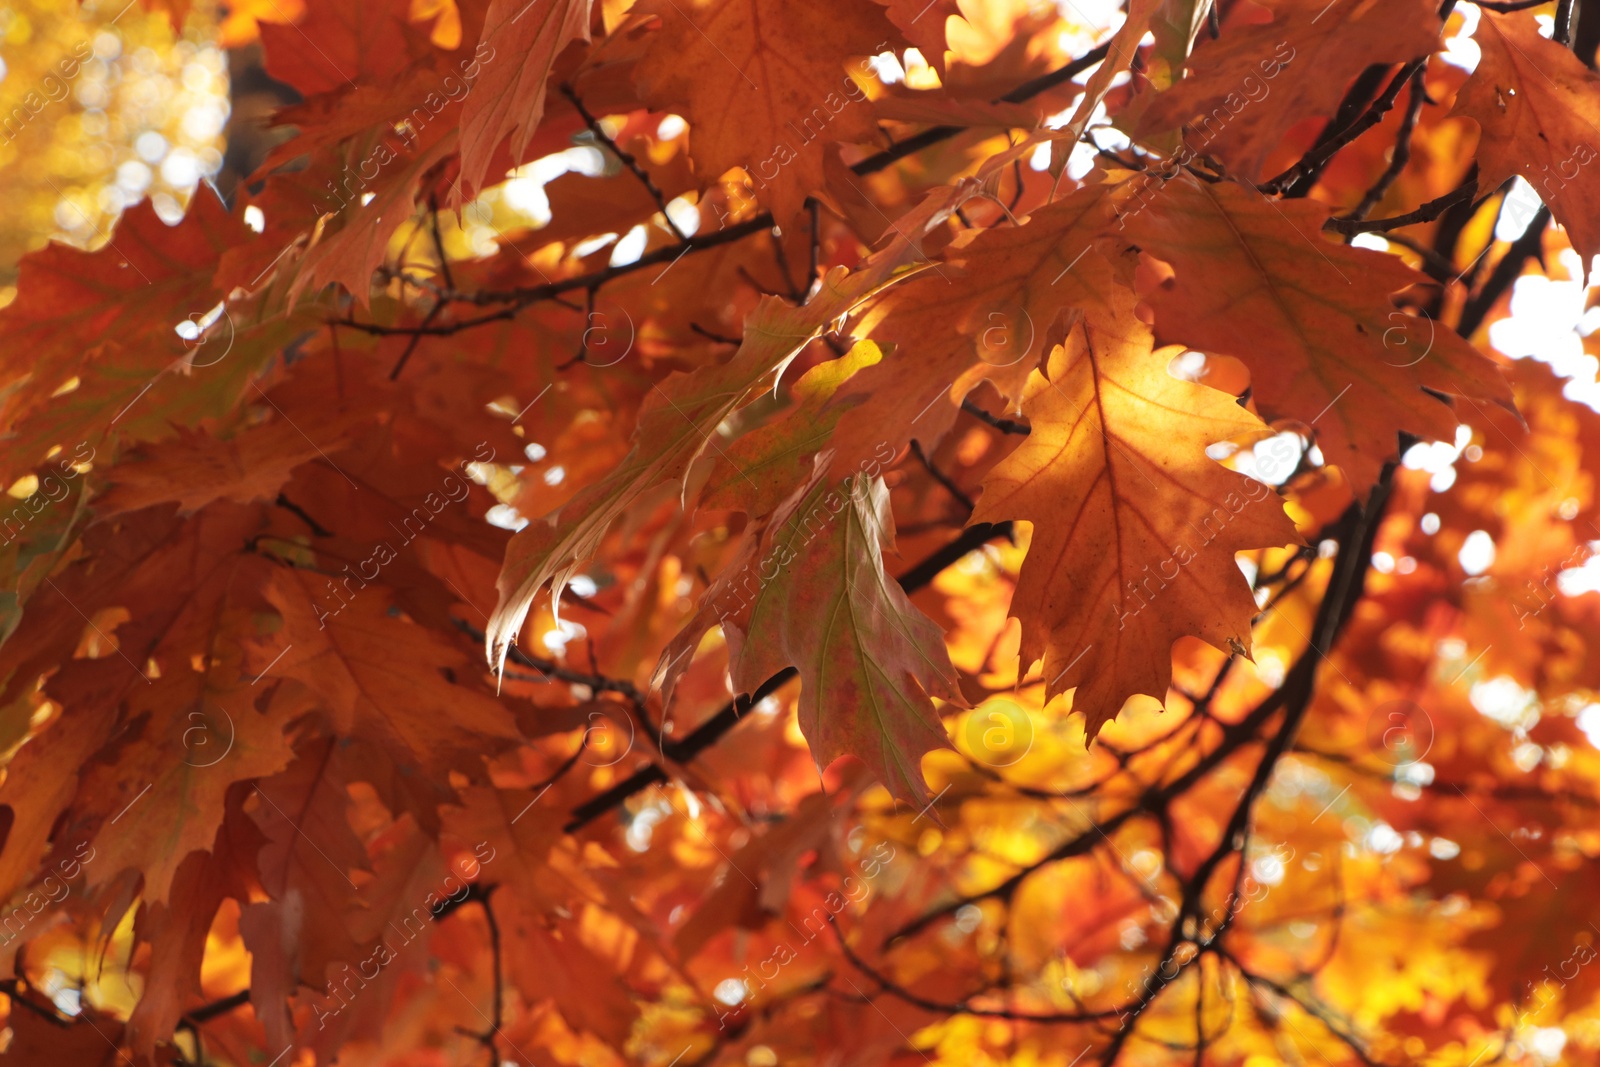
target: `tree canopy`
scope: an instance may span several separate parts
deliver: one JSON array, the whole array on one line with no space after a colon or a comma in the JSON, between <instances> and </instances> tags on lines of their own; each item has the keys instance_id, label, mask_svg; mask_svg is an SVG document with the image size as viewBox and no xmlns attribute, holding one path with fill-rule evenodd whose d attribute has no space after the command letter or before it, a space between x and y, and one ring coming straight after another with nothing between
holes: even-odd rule
<instances>
[{"instance_id":1,"label":"tree canopy","mask_svg":"<svg viewBox=\"0 0 1600 1067\"><path fill-rule=\"evenodd\" d=\"M1600 596L1600 312L1589 270L1600 249L1600 4L1570 0L416 0L144 1L141 10L19 8L0 20L0 177L31 196L0 242L17 266L0 298L0 568L0 1050L21 1064L768 1067L901 1064L1158 1065L1593 1063L1600 1059ZM125 166L68 130L136 144L142 173ZM201 100L231 71L232 116Z\"/></svg>"}]
</instances>

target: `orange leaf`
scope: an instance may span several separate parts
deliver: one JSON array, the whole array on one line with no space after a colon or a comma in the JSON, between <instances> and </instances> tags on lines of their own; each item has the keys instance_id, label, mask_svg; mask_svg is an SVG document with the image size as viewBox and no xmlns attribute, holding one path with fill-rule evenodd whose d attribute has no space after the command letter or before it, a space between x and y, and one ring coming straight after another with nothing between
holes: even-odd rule
<instances>
[{"instance_id":1,"label":"orange leaf","mask_svg":"<svg viewBox=\"0 0 1600 1067\"><path fill-rule=\"evenodd\" d=\"M1481 49L1481 61L1459 94L1452 115L1464 115L1478 124L1482 133L1477 148L1480 191L1491 190L1513 175L1520 175L1549 206L1583 260L1585 277L1591 260L1600 250L1600 168L1588 167L1600 149L1600 76L1586 67L1572 51L1539 34L1531 15L1499 15L1485 10L1474 39Z\"/></svg>"},{"instance_id":2,"label":"orange leaf","mask_svg":"<svg viewBox=\"0 0 1600 1067\"><path fill-rule=\"evenodd\" d=\"M1047 371L1031 375L1023 404L1033 433L988 476L972 521L1026 520L1034 529L1010 612L1023 623L1022 667L1042 659L1047 696L1075 688L1074 709L1084 713L1091 739L1134 693L1164 700L1171 676L1171 646L1180 637L1197 636L1220 648L1248 649L1255 601L1233 558L1236 551L1298 542L1298 536L1270 488L1220 465L1205 455L1208 444L1267 431L1225 393L1174 378L1166 368L1177 349L1153 351L1149 328L1134 318L1132 293L1118 290L1073 326L1066 345L1052 351Z\"/></svg>"},{"instance_id":3,"label":"orange leaf","mask_svg":"<svg viewBox=\"0 0 1600 1067\"><path fill-rule=\"evenodd\" d=\"M736 689L753 692L765 679L793 664L802 679L798 721L820 768L848 755L863 760L894 796L925 804L929 795L919 766L923 753L949 745L929 696L964 704L938 628L912 604L884 567L882 553L894 550L893 522L883 480L860 474L837 483L821 475L774 514L761 540L762 566L745 570L711 603L721 615L730 650Z\"/></svg>"},{"instance_id":4,"label":"orange leaf","mask_svg":"<svg viewBox=\"0 0 1600 1067\"><path fill-rule=\"evenodd\" d=\"M661 27L634 75L644 97L654 108L682 113L692 123L691 153L703 183L734 167L743 167L780 222L797 214L806 195L824 186L823 159L831 143L870 141L877 133L860 83L870 79L865 63L844 64L842 57L871 57L899 40L895 29L875 3L798 4L783 0L645 0L634 11L659 16Z\"/></svg>"},{"instance_id":5,"label":"orange leaf","mask_svg":"<svg viewBox=\"0 0 1600 1067\"><path fill-rule=\"evenodd\" d=\"M1330 3L1276 0L1270 4L1276 16L1270 23L1240 25L1235 19L1218 41L1201 44L1190 58L1184 79L1153 100L1137 128L1142 135L1187 125L1191 146L1224 161L1240 179L1257 180L1269 153L1278 148L1293 126L1309 118L1332 116L1352 80L1370 65L1406 62L1428 54L1436 44L1441 26L1434 0L1334 0Z\"/></svg>"},{"instance_id":6,"label":"orange leaf","mask_svg":"<svg viewBox=\"0 0 1600 1067\"><path fill-rule=\"evenodd\" d=\"M1208 183L1182 173L1163 185L1144 185L1145 203L1128 211L1127 234L1140 247L1170 264L1177 275L1150 293L1159 339L1238 358L1251 370L1252 396L1267 419L1294 418L1311 428L1328 459L1342 468L1359 494L1374 484L1383 462L1397 453L1400 430L1428 439L1453 440L1457 420L1449 408L1424 390L1510 405L1510 389L1495 365L1447 327L1397 311L1390 295L1427 280L1391 255L1331 244L1319 235L1328 208L1309 200L1273 201L1232 182Z\"/></svg>"},{"instance_id":7,"label":"orange leaf","mask_svg":"<svg viewBox=\"0 0 1600 1067\"><path fill-rule=\"evenodd\" d=\"M482 73L463 102L461 118L461 186L464 201L504 177L487 173L497 148L509 136L511 158L519 163L543 116L548 80L560 53L573 41L588 41L591 0L490 0L476 54Z\"/></svg>"}]
</instances>

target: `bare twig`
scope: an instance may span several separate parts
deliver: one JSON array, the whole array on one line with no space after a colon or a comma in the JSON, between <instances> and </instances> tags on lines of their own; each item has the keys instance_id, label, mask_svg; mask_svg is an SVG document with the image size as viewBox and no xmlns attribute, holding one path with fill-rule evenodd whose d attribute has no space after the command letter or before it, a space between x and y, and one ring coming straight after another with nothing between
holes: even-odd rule
<instances>
[{"instance_id":1,"label":"bare twig","mask_svg":"<svg viewBox=\"0 0 1600 1067\"><path fill-rule=\"evenodd\" d=\"M1389 165L1374 185L1368 190L1359 204L1344 220L1363 221L1369 212L1378 204L1403 171L1410 159L1412 135L1423 105L1428 100L1423 78L1423 71L1419 68L1413 75L1409 85L1409 101L1399 129Z\"/></svg>"},{"instance_id":2,"label":"bare twig","mask_svg":"<svg viewBox=\"0 0 1600 1067\"><path fill-rule=\"evenodd\" d=\"M1260 187L1263 192L1284 194L1289 197L1300 197L1308 194L1323 170L1336 154L1382 120L1392 108L1401 88L1412 80L1427 65L1425 57L1403 66L1380 96L1356 119L1318 144L1289 169L1269 180Z\"/></svg>"},{"instance_id":3,"label":"bare twig","mask_svg":"<svg viewBox=\"0 0 1600 1067\"><path fill-rule=\"evenodd\" d=\"M979 407L968 398L963 398L960 409L1002 433L1017 435L1028 435L1032 428L1027 423L996 416Z\"/></svg>"},{"instance_id":4,"label":"bare twig","mask_svg":"<svg viewBox=\"0 0 1600 1067\"><path fill-rule=\"evenodd\" d=\"M969 513L974 510L975 505L971 497L935 466L922 448L920 442L913 440L910 445L910 450L934 479Z\"/></svg>"},{"instance_id":5,"label":"bare twig","mask_svg":"<svg viewBox=\"0 0 1600 1067\"><path fill-rule=\"evenodd\" d=\"M1477 193L1477 181L1474 175L1458 188L1405 214L1378 220L1363 220L1353 215L1342 218L1329 218L1322 228L1328 231L1348 235L1370 232L1384 232L1420 223L1434 221L1457 204L1471 201Z\"/></svg>"},{"instance_id":6,"label":"bare twig","mask_svg":"<svg viewBox=\"0 0 1600 1067\"><path fill-rule=\"evenodd\" d=\"M667 226L680 242L687 241L688 237L671 217L667 209L667 200L650 175L632 154L620 147L612 137L607 133L597 117L590 113L580 98L569 85L563 84L559 89L573 106L596 139L602 143L642 184L655 202L665 221Z\"/></svg>"}]
</instances>

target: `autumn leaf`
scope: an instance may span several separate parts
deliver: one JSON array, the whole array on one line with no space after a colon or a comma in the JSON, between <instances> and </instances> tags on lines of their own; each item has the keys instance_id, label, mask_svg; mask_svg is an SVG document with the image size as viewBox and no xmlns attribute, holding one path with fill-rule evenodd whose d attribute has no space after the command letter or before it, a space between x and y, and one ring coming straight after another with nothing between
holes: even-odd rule
<instances>
[{"instance_id":1,"label":"autumn leaf","mask_svg":"<svg viewBox=\"0 0 1600 1067\"><path fill-rule=\"evenodd\" d=\"M488 168L498 146L509 137L510 157L519 163L542 117L549 80L558 57L569 43L589 40L590 0L489 0L482 35L474 55L481 65L482 74L462 102L460 144L462 193L468 197L493 182Z\"/></svg>"},{"instance_id":2,"label":"autumn leaf","mask_svg":"<svg viewBox=\"0 0 1600 1067\"><path fill-rule=\"evenodd\" d=\"M1102 188L1081 189L1031 215L1022 226L990 229L947 247L941 265L889 290L863 310L860 328L891 349L883 363L864 369L842 386L833 405L840 422L832 445L841 468L852 468L885 445L898 452L914 438L930 445L945 434L966 394L986 380L1016 402L1029 375L1063 334L1064 321L1072 308L1097 299L1096 279L1115 268L1106 258L1113 230L1113 205Z\"/></svg>"},{"instance_id":3,"label":"autumn leaf","mask_svg":"<svg viewBox=\"0 0 1600 1067\"><path fill-rule=\"evenodd\" d=\"M56 445L71 450L82 442L94 446L150 412L131 408L160 374L184 362L191 352L176 329L182 321L197 322L223 300L211 281L217 257L244 239L245 230L210 192L202 192L180 226L169 228L146 202L126 214L102 249L91 253L54 244L24 262L20 283L39 295L38 303L14 304L0 311L0 337L17 362L0 408L10 445L3 477L7 483L45 459L44 450Z\"/></svg>"},{"instance_id":4,"label":"autumn leaf","mask_svg":"<svg viewBox=\"0 0 1600 1067\"><path fill-rule=\"evenodd\" d=\"M149 1056L178 1024L188 1000L202 991L201 972L213 917L226 901L248 893L253 882L253 858L263 842L237 802L241 792L235 789L227 800L228 812L208 853L191 853L177 869L167 902L152 907L143 933L152 947L150 974L152 978L151 993L143 997L128 1020L128 1039L137 1054Z\"/></svg>"},{"instance_id":5,"label":"autumn leaf","mask_svg":"<svg viewBox=\"0 0 1600 1067\"><path fill-rule=\"evenodd\" d=\"M349 824L347 782L333 745L325 742L308 746L286 770L258 784L253 816L264 843L256 859L260 883L269 899L251 901L239 917L239 932L251 953L250 986L252 1004L260 1016L267 1040L281 1048L293 1038L293 1023L289 1003L303 983L323 988L326 974L335 961L359 959L360 948L349 928L347 913L356 885L352 876L371 866L365 847Z\"/></svg>"},{"instance_id":6,"label":"autumn leaf","mask_svg":"<svg viewBox=\"0 0 1600 1067\"><path fill-rule=\"evenodd\" d=\"M1222 159L1241 180L1259 180L1268 155L1280 146L1297 123L1334 114L1349 82L1370 65L1407 62L1426 55L1436 44L1441 25L1432 0L1338 0L1325 4L1285 0L1274 0L1271 22L1251 24L1230 21L1229 31L1218 41L1197 46L1186 65L1184 78L1154 100L1144 112L1138 128L1144 134L1186 126L1189 142L1197 151Z\"/></svg>"},{"instance_id":7,"label":"autumn leaf","mask_svg":"<svg viewBox=\"0 0 1600 1067\"><path fill-rule=\"evenodd\" d=\"M794 217L807 195L823 187L823 157L835 143L870 141L876 133L863 88L872 83L864 60L888 48L899 37L881 8L873 3L848 3L834 10L769 0L704 0L681 4L649 0L633 10L658 17L661 25L634 75L644 98L658 109L684 113L695 129L690 150L703 183L741 166L755 184L757 196L782 221Z\"/></svg>"},{"instance_id":8,"label":"autumn leaf","mask_svg":"<svg viewBox=\"0 0 1600 1067\"><path fill-rule=\"evenodd\" d=\"M918 763L925 752L948 745L929 697L964 703L935 627L911 604L884 566L882 553L894 551L894 535L882 481L861 474L837 484L819 477L776 512L762 541L762 565L741 577L716 604L729 640L735 685L750 693L766 678L791 665L798 667L801 681L799 721L820 769L846 754L862 760L895 796L924 804L929 796Z\"/></svg>"},{"instance_id":9,"label":"autumn leaf","mask_svg":"<svg viewBox=\"0 0 1600 1067\"><path fill-rule=\"evenodd\" d=\"M383 5L374 9L343 1L328 3L304 3L300 17L292 21L279 10L269 15L258 13L260 37L266 53L266 70L275 78L290 85L303 95L337 92L365 83L390 81L405 70L416 55L412 49L422 35L411 31L400 5Z\"/></svg>"},{"instance_id":10,"label":"autumn leaf","mask_svg":"<svg viewBox=\"0 0 1600 1067\"><path fill-rule=\"evenodd\" d=\"M719 454L715 469L709 477L700 503L706 507L738 507L757 517L773 512L796 487L809 479L812 456L824 449L833 436L842 411L829 403L841 387L881 360L882 352L871 341L863 341L838 358L817 365L796 381L793 390L797 402L794 410L780 420L744 434Z\"/></svg>"},{"instance_id":11,"label":"autumn leaf","mask_svg":"<svg viewBox=\"0 0 1600 1067\"><path fill-rule=\"evenodd\" d=\"M1163 702L1170 680L1171 645L1181 637L1197 636L1219 648L1247 650L1255 602L1233 559L1237 551L1296 542L1299 538L1270 487L1224 468L1206 454L1209 444L1264 434L1266 427L1219 391L1173 378L1166 367L1179 349L1152 350L1149 329L1134 316L1132 294L1113 291L1104 306L1087 310L1044 369L1031 375L1022 406L1035 431L986 478L974 521L1023 519L1034 528L1012 611L1023 624L1023 665L1041 661L1048 696L1074 689L1073 709L1084 713L1091 739L1130 696L1142 694ZM1068 584L1055 578L1069 566L1076 577Z\"/></svg>"},{"instance_id":12,"label":"autumn leaf","mask_svg":"<svg viewBox=\"0 0 1600 1067\"><path fill-rule=\"evenodd\" d=\"M1570 51L1540 34L1535 23L1523 16L1485 12L1473 39L1483 53L1478 65L1458 96L1453 114L1470 118L1479 126L1479 188L1492 189L1514 175L1524 179L1563 225L1586 267L1600 248L1600 231L1594 224L1600 213L1600 180L1585 165L1594 160L1600 136L1600 78Z\"/></svg>"},{"instance_id":13,"label":"autumn leaf","mask_svg":"<svg viewBox=\"0 0 1600 1067\"><path fill-rule=\"evenodd\" d=\"M1314 431L1323 450L1361 492L1376 480L1381 463L1396 454L1400 431L1427 439L1452 440L1457 418L1432 392L1509 405L1510 392L1494 364L1456 335L1433 321L1399 311L1390 297L1425 280L1393 257L1328 243L1319 234L1328 209L1309 200L1274 202L1233 183L1208 183L1181 174L1165 183L1140 187L1126 211L1128 236L1146 251L1170 264L1176 275L1149 293L1159 339L1241 359L1251 373L1251 393L1267 419L1294 418Z\"/></svg>"},{"instance_id":14,"label":"autumn leaf","mask_svg":"<svg viewBox=\"0 0 1600 1067\"><path fill-rule=\"evenodd\" d=\"M382 544L350 574L337 581L285 570L275 576L264 592L283 618L283 628L273 640L256 647L251 661L278 677L295 679L323 699L341 729L391 746L402 765L439 767L464 758L482 746L517 736L507 711L487 694L451 682L450 672L466 668L466 659L418 626L394 616L382 590L367 590L361 574L378 569L393 557L393 549ZM410 669L397 675L392 666L398 654ZM450 708L448 720L437 713Z\"/></svg>"},{"instance_id":15,"label":"autumn leaf","mask_svg":"<svg viewBox=\"0 0 1600 1067\"><path fill-rule=\"evenodd\" d=\"M271 499L288 479L294 467L323 455L322 446L311 441L288 422L277 422L224 441L197 432L180 430L176 440L141 450L120 466L111 489L96 501L103 514L112 515L170 502L179 503L181 511L192 512L219 498L242 503ZM324 442L331 447L338 443L335 438L324 436Z\"/></svg>"}]
</instances>

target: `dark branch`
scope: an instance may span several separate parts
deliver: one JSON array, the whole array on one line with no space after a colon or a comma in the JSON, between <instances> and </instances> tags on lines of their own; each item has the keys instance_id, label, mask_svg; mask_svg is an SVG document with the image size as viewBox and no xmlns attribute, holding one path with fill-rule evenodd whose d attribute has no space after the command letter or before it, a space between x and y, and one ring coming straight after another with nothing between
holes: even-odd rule
<instances>
[{"instance_id":1,"label":"dark branch","mask_svg":"<svg viewBox=\"0 0 1600 1067\"><path fill-rule=\"evenodd\" d=\"M682 739L662 739L660 749L666 759L680 763L688 762L716 743L734 727L753 706L776 692L799 674L792 666L772 676L752 693L736 698ZM1011 535L1011 523L992 524L982 523L968 527L959 536L899 577L899 582L908 594L927 586L940 571L993 538ZM615 785L573 809L565 831L574 832L649 786L668 781L667 773L659 764L651 763Z\"/></svg>"},{"instance_id":2,"label":"dark branch","mask_svg":"<svg viewBox=\"0 0 1600 1067\"><path fill-rule=\"evenodd\" d=\"M893 147L859 161L850 168L856 175L865 175L881 171L900 159L966 132L968 126L933 126L897 143ZM1057 70L1026 82L998 98L996 103L1022 103L1072 79L1104 59L1109 52L1109 40Z\"/></svg>"},{"instance_id":3,"label":"dark branch","mask_svg":"<svg viewBox=\"0 0 1600 1067\"><path fill-rule=\"evenodd\" d=\"M603 144L639 181L651 196L665 220L667 226L680 242L687 241L688 237L673 220L668 212L666 199L649 174L632 154L621 148L605 130L597 117L590 113L578 95L567 85L563 84L559 89L574 107L595 138Z\"/></svg>"},{"instance_id":4,"label":"dark branch","mask_svg":"<svg viewBox=\"0 0 1600 1067\"><path fill-rule=\"evenodd\" d=\"M946 1014L962 1014L985 1018L998 1018L1039 1023L1085 1023L1117 1017L1123 1009L1107 1009L1091 1012L1047 1013L1027 1013L1008 1009L975 1007L967 1003L940 1001L921 996L888 978L880 971L867 964L850 946L838 926L836 918L831 912L826 919L833 928L844 957L883 991L907 1003L928 1011Z\"/></svg>"},{"instance_id":5,"label":"dark branch","mask_svg":"<svg viewBox=\"0 0 1600 1067\"><path fill-rule=\"evenodd\" d=\"M1477 193L1477 181L1474 175L1460 187L1405 214L1384 219L1364 221L1356 215L1339 218L1329 218L1322 228L1328 231L1348 235L1369 232L1385 232L1415 224L1434 221L1457 204L1471 201Z\"/></svg>"},{"instance_id":6,"label":"dark branch","mask_svg":"<svg viewBox=\"0 0 1600 1067\"><path fill-rule=\"evenodd\" d=\"M1322 171L1336 154L1382 120L1392 108L1401 88L1412 80L1425 67L1427 56L1401 68L1384 91L1359 117L1306 153L1299 162L1261 186L1262 192L1275 193L1280 192L1289 197L1304 197L1314 187Z\"/></svg>"},{"instance_id":7,"label":"dark branch","mask_svg":"<svg viewBox=\"0 0 1600 1067\"><path fill-rule=\"evenodd\" d=\"M971 497L935 466L922 448L920 442L913 440L910 445L910 450L928 472L969 514L976 508Z\"/></svg>"},{"instance_id":8,"label":"dark branch","mask_svg":"<svg viewBox=\"0 0 1600 1067\"><path fill-rule=\"evenodd\" d=\"M732 243L772 227L772 215L764 212L754 218L702 236L698 234L679 244L668 245L645 254L630 263L612 266L583 275L526 288L468 293L450 292L451 300L480 306L504 303L508 306L484 315L443 326L406 328L339 320L334 324L372 334L420 334L434 336L448 336L492 321L511 318L530 305L568 293L599 287L612 280L654 266L669 264L681 256Z\"/></svg>"},{"instance_id":9,"label":"dark branch","mask_svg":"<svg viewBox=\"0 0 1600 1067\"><path fill-rule=\"evenodd\" d=\"M1018 435L1028 435L1031 431L1031 426L1027 423L993 415L975 404L968 398L963 398L960 409L1002 433Z\"/></svg>"},{"instance_id":10,"label":"dark branch","mask_svg":"<svg viewBox=\"0 0 1600 1067\"><path fill-rule=\"evenodd\" d=\"M1527 260L1531 258L1542 260L1543 234L1550 219L1549 208L1542 206L1527 227L1498 262L1483 286L1463 307L1457 331L1461 336L1470 338L1496 302L1520 275Z\"/></svg>"},{"instance_id":11,"label":"dark branch","mask_svg":"<svg viewBox=\"0 0 1600 1067\"><path fill-rule=\"evenodd\" d=\"M1400 125L1390 163L1378 180L1367 192L1358 206L1344 220L1361 221L1378 204L1402 172L1410 160L1412 135L1423 105L1427 100L1422 70L1418 69L1410 81L1408 107Z\"/></svg>"}]
</instances>

